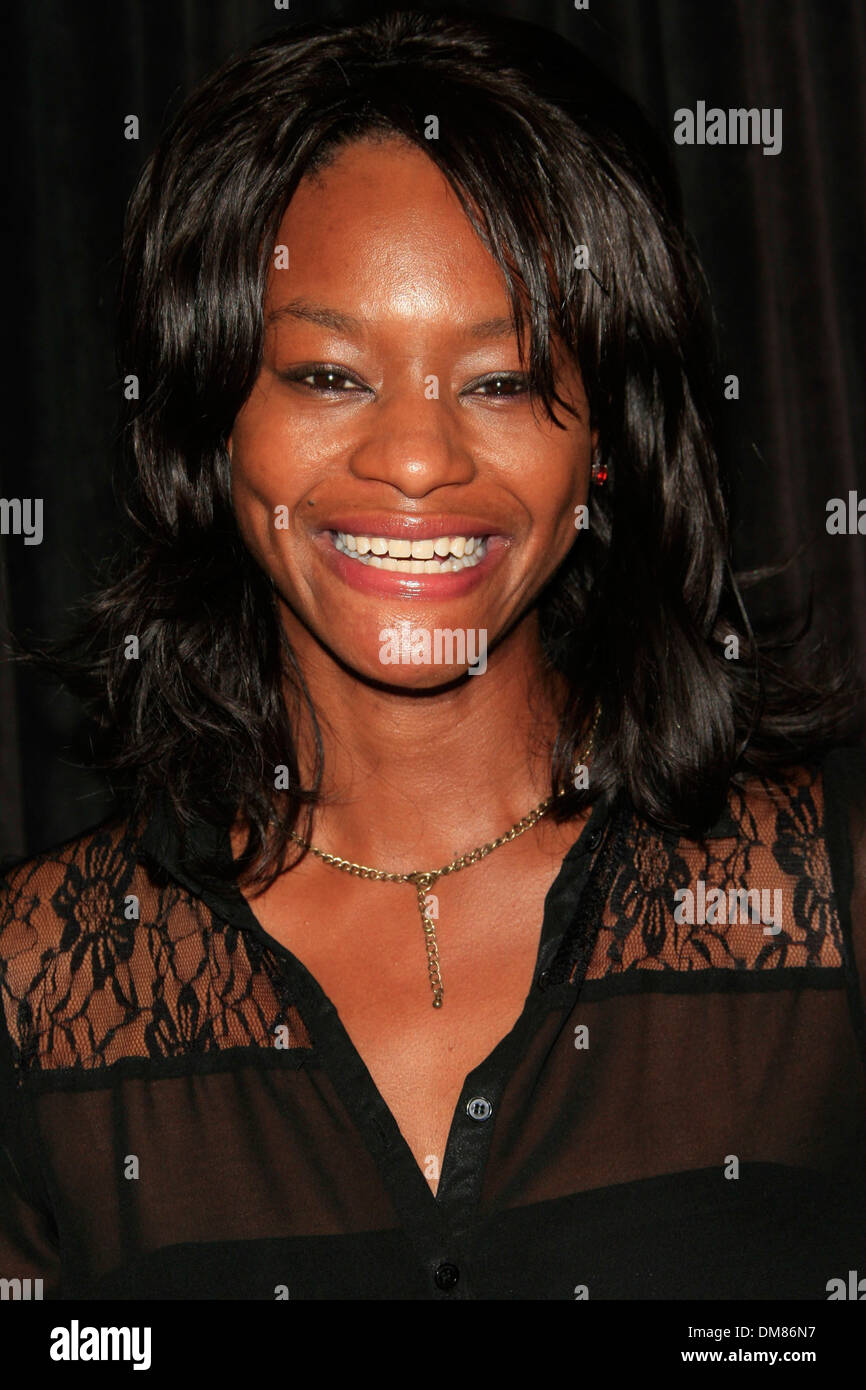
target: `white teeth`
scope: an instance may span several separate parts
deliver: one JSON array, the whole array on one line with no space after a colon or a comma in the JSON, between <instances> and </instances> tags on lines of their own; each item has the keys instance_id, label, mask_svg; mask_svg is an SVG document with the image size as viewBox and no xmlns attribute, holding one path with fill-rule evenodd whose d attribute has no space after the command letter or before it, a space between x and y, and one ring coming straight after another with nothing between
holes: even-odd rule
<instances>
[{"instance_id":1,"label":"white teeth","mask_svg":"<svg viewBox=\"0 0 866 1390\"><path fill-rule=\"evenodd\" d=\"M446 536L415 541L393 538L358 536L337 532L334 536L334 546L344 554L362 563L391 571L412 574L456 572L464 568L473 567L483 559L487 550L487 537Z\"/></svg>"}]
</instances>

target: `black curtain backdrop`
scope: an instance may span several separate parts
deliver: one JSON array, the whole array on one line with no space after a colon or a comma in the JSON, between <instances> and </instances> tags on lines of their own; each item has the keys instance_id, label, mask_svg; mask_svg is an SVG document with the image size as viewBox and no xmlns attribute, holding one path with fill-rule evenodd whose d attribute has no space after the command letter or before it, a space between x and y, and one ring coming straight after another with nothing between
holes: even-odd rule
<instances>
[{"instance_id":1,"label":"black curtain backdrop","mask_svg":"<svg viewBox=\"0 0 866 1390\"><path fill-rule=\"evenodd\" d=\"M831 497L865 496L863 384L866 346L862 264L866 218L866 9L859 0L593 0L581 11L569 0L493 0L474 9L542 23L574 41L639 101L673 146L674 110L704 101L709 106L783 108L783 148L775 157L745 146L674 146L690 230L700 250L717 310L725 371L739 376L740 400L719 402L720 439L734 471L735 564L746 567L783 559L802 542L805 555L772 590L752 591L750 606L756 614L792 612L814 584L817 627L866 669L866 536L827 534L827 502ZM110 552L118 515L110 483L121 382L113 357L113 311L123 210L131 188L166 116L195 82L223 58L290 19L351 15L351 5L292 0L287 13L269 0L20 0L8 9L3 53L9 154L6 215L6 447L0 451L0 498L43 498L45 535L39 546L13 534L0 540L0 624L53 636L69 629L71 605L93 584L96 567ZM75 764L82 715L73 701L9 662L0 665L0 858L33 852L91 825L110 808L104 782ZM124 139L124 117L139 116L140 140Z\"/></svg>"}]
</instances>

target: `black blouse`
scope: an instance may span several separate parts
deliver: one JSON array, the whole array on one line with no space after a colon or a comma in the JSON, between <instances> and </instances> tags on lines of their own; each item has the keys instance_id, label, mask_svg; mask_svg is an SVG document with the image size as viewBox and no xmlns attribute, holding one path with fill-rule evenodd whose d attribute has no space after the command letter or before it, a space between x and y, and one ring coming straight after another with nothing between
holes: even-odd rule
<instances>
[{"instance_id":1,"label":"black blouse","mask_svg":"<svg viewBox=\"0 0 866 1390\"><path fill-rule=\"evenodd\" d=\"M710 834L696 841L654 828L622 803L598 800L546 897L535 972L519 1020L467 1079L455 1111L435 1197L332 1004L304 966L261 928L238 889L202 887L188 869L188 850L166 815L156 814L139 836L126 824L108 824L6 874L0 909L0 1277L53 1298L276 1299L827 1299L866 1262L866 753L839 749L819 765L731 792L727 810ZM201 847L229 856L228 834L200 829Z\"/></svg>"}]
</instances>

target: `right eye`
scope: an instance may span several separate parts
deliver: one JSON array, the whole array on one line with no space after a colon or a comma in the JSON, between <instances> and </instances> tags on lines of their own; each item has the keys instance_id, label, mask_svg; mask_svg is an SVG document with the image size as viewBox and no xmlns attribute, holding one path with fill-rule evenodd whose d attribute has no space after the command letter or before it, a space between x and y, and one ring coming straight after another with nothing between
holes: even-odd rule
<instances>
[{"instance_id":1,"label":"right eye","mask_svg":"<svg viewBox=\"0 0 866 1390\"><path fill-rule=\"evenodd\" d=\"M359 391L363 392L369 389L356 378L341 368L327 364L308 364L279 373L283 379L302 385L315 392L329 395L346 394Z\"/></svg>"}]
</instances>

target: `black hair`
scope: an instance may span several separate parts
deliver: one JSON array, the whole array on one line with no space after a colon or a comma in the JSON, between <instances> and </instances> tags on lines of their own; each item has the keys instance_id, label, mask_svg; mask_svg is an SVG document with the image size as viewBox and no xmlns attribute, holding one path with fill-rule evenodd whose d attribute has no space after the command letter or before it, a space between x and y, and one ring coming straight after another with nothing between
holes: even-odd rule
<instances>
[{"instance_id":1,"label":"black hair","mask_svg":"<svg viewBox=\"0 0 866 1390\"><path fill-rule=\"evenodd\" d=\"M570 407L557 395L550 345L558 337L579 364L609 483L592 495L590 522L538 600L545 660L565 678L569 693L550 768L557 818L569 817L604 790L623 790L641 814L663 825L696 834L718 817L731 782L797 763L831 745L852 702L843 675L796 674L790 658L754 635L729 560L728 497L712 440L713 340L702 272L688 242L670 156L634 104L574 49L535 26L423 12L398 12L348 25L285 30L230 61L197 88L175 116L142 174L127 211L121 291L119 367L141 383L125 427L131 538L113 580L94 595L63 671L84 693L107 738L115 788L141 814L163 792L181 822L243 817L249 837L235 872L262 887L284 866L304 807L307 833L322 783L322 738L312 785L301 787L293 729L308 691L277 614L273 587L242 542L232 509L227 438L260 370L266 281L279 222L299 180L347 141L387 131L419 145L443 172L505 277L534 396L555 422ZM600 704L590 788L574 789L571 769L588 723ZM275 765L289 769L289 791L273 791ZM140 641L140 661L124 659L128 633ZM424 136L430 114L438 116L438 139Z\"/></svg>"}]
</instances>

